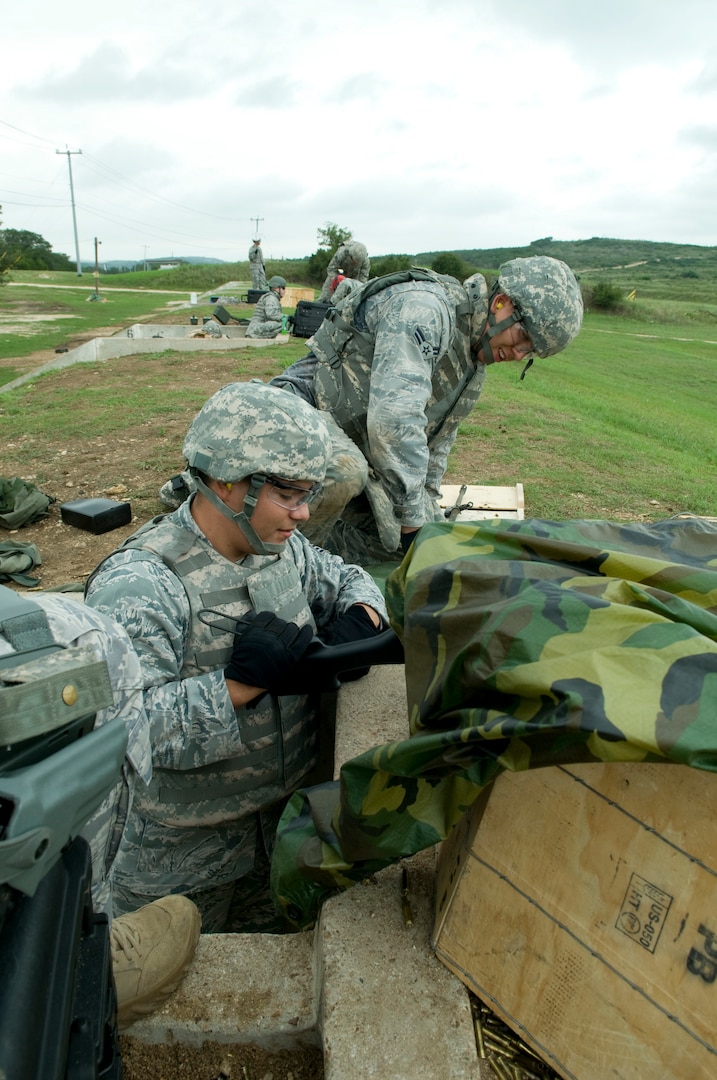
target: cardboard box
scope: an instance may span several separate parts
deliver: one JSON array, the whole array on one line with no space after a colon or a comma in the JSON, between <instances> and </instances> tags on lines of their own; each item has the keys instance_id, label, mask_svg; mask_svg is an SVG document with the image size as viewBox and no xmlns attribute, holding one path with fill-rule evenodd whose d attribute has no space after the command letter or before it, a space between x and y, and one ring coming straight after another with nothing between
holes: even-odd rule
<instances>
[{"instance_id":1,"label":"cardboard box","mask_svg":"<svg viewBox=\"0 0 717 1080\"><path fill-rule=\"evenodd\" d=\"M72 501L61 505L60 509L62 522L99 535L131 522L131 506L129 502L119 502L105 498L92 498Z\"/></svg>"},{"instance_id":2,"label":"cardboard box","mask_svg":"<svg viewBox=\"0 0 717 1080\"><path fill-rule=\"evenodd\" d=\"M677 765L616 763L544 768L520 774L503 774L482 796L441 847L438 868L437 908L433 939L438 957L562 1077L581 1080L713 1080L717 1075L717 775Z\"/></svg>"}]
</instances>

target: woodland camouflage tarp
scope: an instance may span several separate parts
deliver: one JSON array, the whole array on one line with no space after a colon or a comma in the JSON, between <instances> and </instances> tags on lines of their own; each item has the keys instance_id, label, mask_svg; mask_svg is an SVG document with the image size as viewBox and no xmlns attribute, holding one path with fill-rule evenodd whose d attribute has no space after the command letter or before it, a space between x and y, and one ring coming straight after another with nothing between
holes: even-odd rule
<instances>
[{"instance_id":1,"label":"woodland camouflage tarp","mask_svg":"<svg viewBox=\"0 0 717 1080\"><path fill-rule=\"evenodd\" d=\"M292 924L303 927L313 921L323 899L391 863L444 839L481 790L502 771L584 761L671 761L717 772L717 521L688 517L646 525L622 525L604 521L499 521L468 524L435 523L423 527L403 563L387 578L386 593L392 625L404 643L411 738L366 752L342 765L340 781L295 793L280 822L272 868L273 896Z\"/></svg>"}]
</instances>

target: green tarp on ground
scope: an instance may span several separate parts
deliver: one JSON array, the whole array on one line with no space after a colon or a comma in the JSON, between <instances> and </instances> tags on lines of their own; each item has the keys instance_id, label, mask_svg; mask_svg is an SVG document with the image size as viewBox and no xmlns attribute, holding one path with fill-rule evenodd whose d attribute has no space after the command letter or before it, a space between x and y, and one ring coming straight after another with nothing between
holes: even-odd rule
<instances>
[{"instance_id":1,"label":"green tarp on ground","mask_svg":"<svg viewBox=\"0 0 717 1080\"><path fill-rule=\"evenodd\" d=\"M717 772L717 522L690 517L645 525L622 525L604 521L501 520L471 524L436 523L423 527L403 563L387 578L386 593L391 621L405 648L410 739L377 747L343 764L339 781L295 793L281 818L272 866L274 899L295 926L309 926L326 896L445 838L482 789L502 771L581 761L671 761Z\"/></svg>"}]
</instances>

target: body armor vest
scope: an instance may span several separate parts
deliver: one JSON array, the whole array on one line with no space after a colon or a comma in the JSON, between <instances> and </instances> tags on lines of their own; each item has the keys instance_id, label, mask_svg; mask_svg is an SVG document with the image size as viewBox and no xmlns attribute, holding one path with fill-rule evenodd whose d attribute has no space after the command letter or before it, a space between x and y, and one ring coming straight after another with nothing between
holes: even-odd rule
<instances>
[{"instance_id":1,"label":"body armor vest","mask_svg":"<svg viewBox=\"0 0 717 1080\"><path fill-rule=\"evenodd\" d=\"M441 296L454 314L454 326L448 351L435 363L432 379L432 394L426 409L426 433L429 449L439 436L447 418L452 416L457 423L471 412L480 394L485 373L485 366L475 360L470 349L470 331L473 306L464 287L454 278L415 268L371 280L363 288L355 290L334 309L329 309L323 322L308 344L317 359L314 377L314 391L318 407L329 412L370 461L366 423L375 339L372 335L356 326L356 317L362 304L377 293L394 285L410 282L425 282L427 289ZM486 287L485 318L488 311Z\"/></svg>"},{"instance_id":2,"label":"body armor vest","mask_svg":"<svg viewBox=\"0 0 717 1080\"><path fill-rule=\"evenodd\" d=\"M318 704L305 696L264 696L254 708L240 708L235 715L242 742L241 751L226 759L192 768L172 770L156 768L149 786L137 789L134 806L139 813L176 827L207 826L255 813L294 791L315 762L318 743ZM233 564L217 554L207 541L164 516L151 520L120 547L151 551L160 557L182 583L190 605L191 621L181 676L185 678L223 668L228 661L234 644L233 621L250 610L268 610L300 626L314 623L295 564L287 553L276 556L249 556L240 564ZM200 743L185 747L185 761L203 757Z\"/></svg>"}]
</instances>

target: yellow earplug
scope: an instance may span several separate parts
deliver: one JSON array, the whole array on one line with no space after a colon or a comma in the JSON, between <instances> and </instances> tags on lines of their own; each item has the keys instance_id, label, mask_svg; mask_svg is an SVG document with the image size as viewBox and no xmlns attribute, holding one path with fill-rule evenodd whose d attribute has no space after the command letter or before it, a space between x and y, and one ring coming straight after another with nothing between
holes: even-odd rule
<instances>
[{"instance_id":1,"label":"yellow earplug","mask_svg":"<svg viewBox=\"0 0 717 1080\"><path fill-rule=\"evenodd\" d=\"M232 489L233 485L231 482L230 482L225 483L226 490L230 492Z\"/></svg>"}]
</instances>

